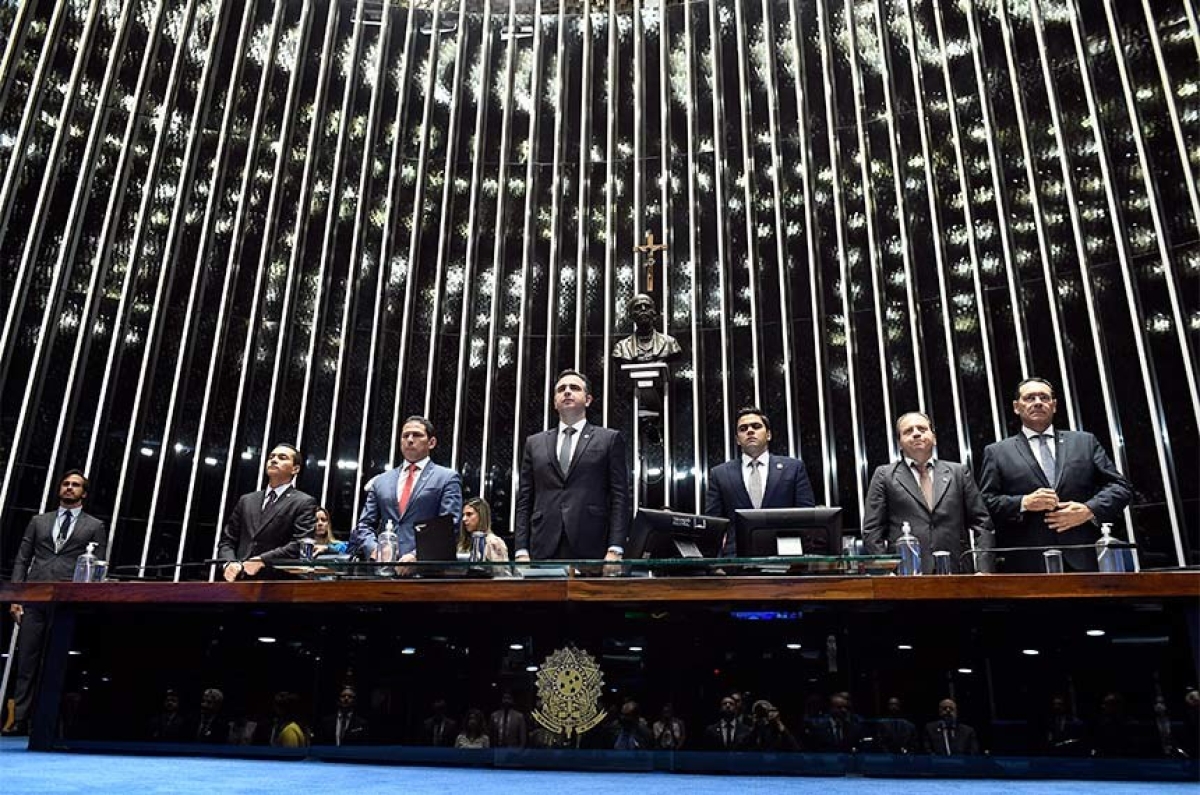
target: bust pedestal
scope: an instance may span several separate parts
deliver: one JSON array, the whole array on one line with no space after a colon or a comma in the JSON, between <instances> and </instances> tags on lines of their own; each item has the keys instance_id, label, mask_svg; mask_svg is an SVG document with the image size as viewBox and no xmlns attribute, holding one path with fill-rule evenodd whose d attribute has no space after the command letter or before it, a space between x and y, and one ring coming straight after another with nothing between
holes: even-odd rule
<instances>
[{"instance_id":1,"label":"bust pedestal","mask_svg":"<svg viewBox=\"0 0 1200 795\"><path fill-rule=\"evenodd\" d=\"M669 485L667 455L665 440L665 413L669 401L670 365L664 361L645 363L622 363L619 370L632 386L634 474L635 482L633 506L635 511L640 507L662 508L667 506Z\"/></svg>"}]
</instances>

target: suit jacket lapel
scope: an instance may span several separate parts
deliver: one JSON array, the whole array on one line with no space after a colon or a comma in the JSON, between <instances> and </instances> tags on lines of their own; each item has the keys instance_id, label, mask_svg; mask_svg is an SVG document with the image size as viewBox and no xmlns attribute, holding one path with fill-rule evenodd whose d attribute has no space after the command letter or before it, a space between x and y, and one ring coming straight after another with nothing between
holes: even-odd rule
<instances>
[{"instance_id":1,"label":"suit jacket lapel","mask_svg":"<svg viewBox=\"0 0 1200 795\"><path fill-rule=\"evenodd\" d=\"M250 526L250 533L251 537L257 536L266 523L266 518L263 511L263 505L268 490L265 489L255 493L247 512L247 516Z\"/></svg>"},{"instance_id":2,"label":"suit jacket lapel","mask_svg":"<svg viewBox=\"0 0 1200 795\"><path fill-rule=\"evenodd\" d=\"M566 473L563 472L559 464L557 445L558 439L558 425L556 427L545 432L543 436L545 448L545 454L552 464L554 470L562 480L566 480Z\"/></svg>"},{"instance_id":3,"label":"suit jacket lapel","mask_svg":"<svg viewBox=\"0 0 1200 795\"><path fill-rule=\"evenodd\" d=\"M905 461L902 458L896 465L894 476L895 480L903 487L917 505L928 510L923 493L920 488L915 475Z\"/></svg>"},{"instance_id":4,"label":"suit jacket lapel","mask_svg":"<svg viewBox=\"0 0 1200 795\"><path fill-rule=\"evenodd\" d=\"M1050 487L1050 485L1041 466L1033 451L1029 441L1022 430L1017 436L1017 447L1018 453L1035 474L1036 478L1044 485ZM1060 456L1056 455L1056 464L1059 457Z\"/></svg>"},{"instance_id":5,"label":"suit jacket lapel","mask_svg":"<svg viewBox=\"0 0 1200 795\"><path fill-rule=\"evenodd\" d=\"M1052 485L1056 490L1059 484L1062 480L1067 461L1069 460L1069 448L1071 444L1071 435L1064 431L1057 431L1055 435L1055 464L1056 482Z\"/></svg>"},{"instance_id":6,"label":"suit jacket lapel","mask_svg":"<svg viewBox=\"0 0 1200 795\"><path fill-rule=\"evenodd\" d=\"M737 504L733 505L735 510L741 508L752 509L753 505L746 485L742 470L743 460L740 454L737 458L731 461L732 466L726 471L730 479L731 492L737 500Z\"/></svg>"},{"instance_id":7,"label":"suit jacket lapel","mask_svg":"<svg viewBox=\"0 0 1200 795\"><path fill-rule=\"evenodd\" d=\"M766 470L763 474L766 478L766 486L763 497L762 508L775 504L776 492L783 487L785 469L782 460L768 454L766 465ZM745 491L744 480L740 480L744 489ZM750 496L747 491L747 499Z\"/></svg>"},{"instance_id":8,"label":"suit jacket lapel","mask_svg":"<svg viewBox=\"0 0 1200 795\"><path fill-rule=\"evenodd\" d=\"M935 509L943 498L948 490L951 479L951 471L949 466L943 462L938 461L931 473L933 480L933 504L931 511Z\"/></svg>"},{"instance_id":9,"label":"suit jacket lapel","mask_svg":"<svg viewBox=\"0 0 1200 795\"><path fill-rule=\"evenodd\" d=\"M583 427L580 433L580 438L576 444L571 458L569 471L565 474L569 476L570 472L574 470L578 461L587 448L595 435L595 428L588 421Z\"/></svg>"}]
</instances>

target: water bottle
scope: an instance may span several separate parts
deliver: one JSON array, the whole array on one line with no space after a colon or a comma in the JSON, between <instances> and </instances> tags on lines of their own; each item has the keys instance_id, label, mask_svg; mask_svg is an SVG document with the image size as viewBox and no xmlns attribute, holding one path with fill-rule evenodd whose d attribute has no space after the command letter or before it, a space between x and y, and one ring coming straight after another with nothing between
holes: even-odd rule
<instances>
[{"instance_id":1,"label":"water bottle","mask_svg":"<svg viewBox=\"0 0 1200 795\"><path fill-rule=\"evenodd\" d=\"M95 576L97 559L93 552L97 542L88 542L86 551L78 557L74 569L72 581L77 583L94 581Z\"/></svg>"},{"instance_id":2,"label":"water bottle","mask_svg":"<svg viewBox=\"0 0 1200 795\"><path fill-rule=\"evenodd\" d=\"M1101 536L1095 544L1098 567L1101 573L1123 573L1129 571L1127 550L1113 546L1116 541L1112 535L1112 523L1104 523L1101 527Z\"/></svg>"},{"instance_id":3,"label":"water bottle","mask_svg":"<svg viewBox=\"0 0 1200 795\"><path fill-rule=\"evenodd\" d=\"M385 563L389 563L396 562L399 558L399 540L398 536L394 530L394 525L393 521L389 519L386 523L384 532L378 535L377 561Z\"/></svg>"},{"instance_id":4,"label":"water bottle","mask_svg":"<svg viewBox=\"0 0 1200 795\"><path fill-rule=\"evenodd\" d=\"M482 562L486 560L486 540L487 534L484 532L477 531L471 533L470 555L469 561L473 563Z\"/></svg>"},{"instance_id":5,"label":"water bottle","mask_svg":"<svg viewBox=\"0 0 1200 795\"><path fill-rule=\"evenodd\" d=\"M920 541L912 534L909 522L904 522L902 526L902 533L896 543L900 558L900 563L896 572L902 576L918 576L922 574L921 553Z\"/></svg>"}]
</instances>

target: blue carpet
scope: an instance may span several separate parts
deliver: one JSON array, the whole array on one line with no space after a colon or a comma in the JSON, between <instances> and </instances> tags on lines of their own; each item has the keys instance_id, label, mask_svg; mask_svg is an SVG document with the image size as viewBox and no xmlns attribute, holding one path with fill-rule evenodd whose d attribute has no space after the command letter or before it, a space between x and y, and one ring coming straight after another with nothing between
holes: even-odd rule
<instances>
[{"instance_id":1,"label":"blue carpet","mask_svg":"<svg viewBox=\"0 0 1200 795\"><path fill-rule=\"evenodd\" d=\"M576 795L611 795L615 791L636 792L640 795L686 791L690 795L729 795L733 783L739 793L819 792L823 795L888 795L918 787L923 795L1099 795L1196 794L1195 783L1159 783L957 780L902 780L866 778L810 778L702 776L661 773L589 773L450 768L373 766L369 765L181 757L159 757L27 752L24 740L0 739L0 782L6 794L121 792L181 795L213 793L280 793L353 791L355 795L378 792L403 792L417 795L468 792L472 795L521 792L555 792Z\"/></svg>"}]
</instances>

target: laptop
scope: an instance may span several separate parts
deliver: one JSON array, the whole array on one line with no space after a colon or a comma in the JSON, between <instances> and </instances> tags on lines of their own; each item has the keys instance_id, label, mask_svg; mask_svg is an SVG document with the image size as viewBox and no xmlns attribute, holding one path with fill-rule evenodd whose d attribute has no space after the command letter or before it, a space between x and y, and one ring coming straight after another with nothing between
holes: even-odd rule
<instances>
[{"instance_id":1,"label":"laptop","mask_svg":"<svg viewBox=\"0 0 1200 795\"><path fill-rule=\"evenodd\" d=\"M456 538L454 517L450 515L443 515L414 525L417 560L423 562L453 562L457 560L456 553L457 540Z\"/></svg>"}]
</instances>

